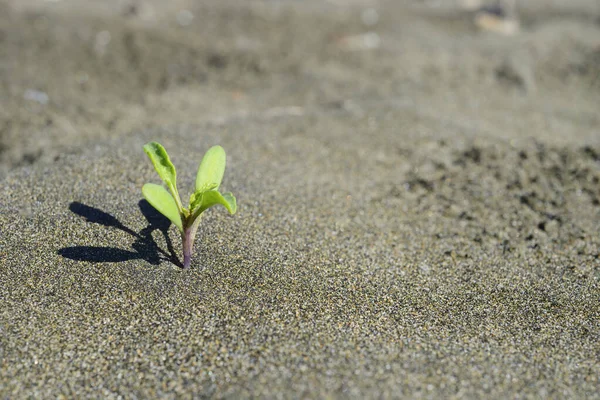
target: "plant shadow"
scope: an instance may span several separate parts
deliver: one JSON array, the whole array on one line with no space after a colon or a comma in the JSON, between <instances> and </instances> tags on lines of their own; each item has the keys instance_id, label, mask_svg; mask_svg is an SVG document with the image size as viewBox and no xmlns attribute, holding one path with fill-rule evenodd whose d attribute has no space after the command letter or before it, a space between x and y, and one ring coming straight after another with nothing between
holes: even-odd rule
<instances>
[{"instance_id":1,"label":"plant shadow","mask_svg":"<svg viewBox=\"0 0 600 400\"><path fill-rule=\"evenodd\" d=\"M166 260L182 268L181 263L177 257L168 233L171 221L155 210L146 200L142 200L137 204L149 224L137 233L124 225L115 217L97 208L73 201L69 206L70 211L84 218L86 222L100 224L110 228L115 228L130 234L135 239L131 246L133 250L129 250L113 247L85 246L72 246L59 249L58 254L65 258L79 261L98 262L122 262L137 259L142 259L153 265L159 265L161 261ZM167 246L167 252L160 248L153 239L152 234L154 230L159 230L165 238Z\"/></svg>"}]
</instances>

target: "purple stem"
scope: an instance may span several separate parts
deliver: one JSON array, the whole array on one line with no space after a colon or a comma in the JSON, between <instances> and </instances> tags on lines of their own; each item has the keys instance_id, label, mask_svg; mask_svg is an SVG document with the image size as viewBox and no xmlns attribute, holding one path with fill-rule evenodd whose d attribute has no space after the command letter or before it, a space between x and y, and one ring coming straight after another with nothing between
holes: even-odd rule
<instances>
[{"instance_id":1,"label":"purple stem","mask_svg":"<svg viewBox=\"0 0 600 400\"><path fill-rule=\"evenodd\" d=\"M193 244L194 238L192 232L193 231L192 227L188 227L190 228L186 228L182 234L183 249L184 261L184 269L189 269L191 262L191 257L193 249Z\"/></svg>"},{"instance_id":2,"label":"purple stem","mask_svg":"<svg viewBox=\"0 0 600 400\"><path fill-rule=\"evenodd\" d=\"M199 225L200 219L198 216L193 223L189 226L185 227L182 236L183 247L184 261L184 269L189 269L191 262L191 258L193 250L193 246L196 234Z\"/></svg>"}]
</instances>

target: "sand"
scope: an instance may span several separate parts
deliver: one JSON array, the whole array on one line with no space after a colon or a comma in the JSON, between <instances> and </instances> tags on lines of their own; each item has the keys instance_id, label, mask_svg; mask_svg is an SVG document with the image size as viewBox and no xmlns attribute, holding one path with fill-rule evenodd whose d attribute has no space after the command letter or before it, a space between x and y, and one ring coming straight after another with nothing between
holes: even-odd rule
<instances>
[{"instance_id":1,"label":"sand","mask_svg":"<svg viewBox=\"0 0 600 400\"><path fill-rule=\"evenodd\" d=\"M600 24L600 6L594 1L556 2L533 0L520 8L521 32L511 37L477 30L471 14L450 3L355 1L345 3L312 1L127 3L126 2L49 1L0 2L0 160L2 167L0 206L0 396L4 398L204 398L482 398L600 398ZM177 168L180 191L187 199L201 155L213 144L222 144L229 157L222 188L237 195L239 210L233 217L220 207L209 210L200 227L191 270L180 269L181 243L176 230L142 200L141 185L160 181L141 148L150 139L163 143Z\"/></svg>"}]
</instances>

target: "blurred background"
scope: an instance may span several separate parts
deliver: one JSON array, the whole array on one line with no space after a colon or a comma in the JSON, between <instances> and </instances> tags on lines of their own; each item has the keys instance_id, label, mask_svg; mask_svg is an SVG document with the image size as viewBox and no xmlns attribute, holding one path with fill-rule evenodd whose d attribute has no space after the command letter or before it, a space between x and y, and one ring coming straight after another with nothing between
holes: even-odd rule
<instances>
[{"instance_id":1,"label":"blurred background","mask_svg":"<svg viewBox=\"0 0 600 400\"><path fill-rule=\"evenodd\" d=\"M596 0L530 0L524 1L442 0L266 0L262 1L200 0L1 0L0 5L0 177L13 168L39 162L54 162L61 152L74 152L92 142L153 127L261 115L312 115L342 110L369 116L381 106L411 107L424 117L446 124L457 124L464 131L513 139L533 137L554 143L597 142L600 135L600 2Z\"/></svg>"}]
</instances>

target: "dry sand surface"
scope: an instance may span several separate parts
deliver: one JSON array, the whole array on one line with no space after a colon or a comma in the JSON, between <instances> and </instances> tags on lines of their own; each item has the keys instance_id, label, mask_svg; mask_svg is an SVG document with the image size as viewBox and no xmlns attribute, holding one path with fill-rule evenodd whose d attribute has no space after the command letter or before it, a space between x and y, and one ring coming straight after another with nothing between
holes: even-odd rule
<instances>
[{"instance_id":1,"label":"dry sand surface","mask_svg":"<svg viewBox=\"0 0 600 400\"><path fill-rule=\"evenodd\" d=\"M522 0L518 10L521 30L512 36L477 29L473 14L452 1L182 1L0 0L0 398L247 398L600 398L600 3L596 0ZM236 194L240 211L232 218L222 209L211 209L201 224L191 270L178 268L181 243L176 230L142 200L141 185L159 181L141 147L150 139L163 143L178 169L180 191L187 194L203 151L220 143L229 155L223 188Z\"/></svg>"}]
</instances>

